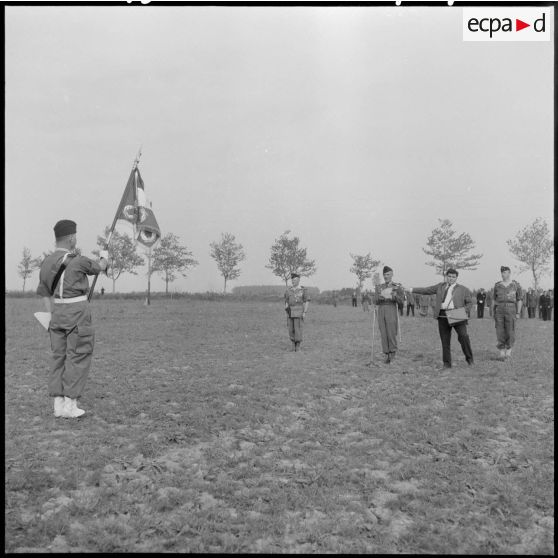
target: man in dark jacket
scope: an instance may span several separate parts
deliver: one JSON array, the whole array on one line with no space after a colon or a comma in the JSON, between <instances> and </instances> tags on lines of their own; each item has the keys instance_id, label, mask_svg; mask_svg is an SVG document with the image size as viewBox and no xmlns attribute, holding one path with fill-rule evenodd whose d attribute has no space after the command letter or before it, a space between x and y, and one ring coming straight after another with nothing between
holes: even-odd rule
<instances>
[{"instance_id":1,"label":"man in dark jacket","mask_svg":"<svg viewBox=\"0 0 558 558\"><path fill-rule=\"evenodd\" d=\"M412 288L410 292L421 294L436 295L436 301L434 311L434 318L438 320L439 333L442 344L443 365L440 370L452 367L451 354L451 331L454 327L467 362L469 366L474 364L473 355L467 329L467 321L466 317L456 322L449 314L454 310L471 308L472 302L472 296L470 290L464 286L457 284L458 271L450 268L446 272L447 281L425 288Z\"/></svg>"}]
</instances>

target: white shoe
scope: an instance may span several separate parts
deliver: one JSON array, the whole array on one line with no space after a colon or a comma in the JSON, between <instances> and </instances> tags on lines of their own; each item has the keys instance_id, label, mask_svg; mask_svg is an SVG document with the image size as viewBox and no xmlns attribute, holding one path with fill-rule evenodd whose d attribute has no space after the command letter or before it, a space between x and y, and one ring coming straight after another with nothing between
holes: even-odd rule
<instances>
[{"instance_id":1,"label":"white shoe","mask_svg":"<svg viewBox=\"0 0 558 558\"><path fill-rule=\"evenodd\" d=\"M68 397L64 397L65 401L64 412L63 416L66 418L77 418L83 415L85 412L84 410L77 407L77 399L73 399Z\"/></svg>"},{"instance_id":2,"label":"white shoe","mask_svg":"<svg viewBox=\"0 0 558 558\"><path fill-rule=\"evenodd\" d=\"M506 350L504 349L500 349L500 357L501 359L505 359L506 357Z\"/></svg>"},{"instance_id":3,"label":"white shoe","mask_svg":"<svg viewBox=\"0 0 558 558\"><path fill-rule=\"evenodd\" d=\"M505 356L506 358L510 358L511 356L511 348L509 348L505 350Z\"/></svg>"},{"instance_id":4,"label":"white shoe","mask_svg":"<svg viewBox=\"0 0 558 558\"><path fill-rule=\"evenodd\" d=\"M63 396L55 396L54 399L54 416L56 417L60 417L64 416L65 404L65 400Z\"/></svg>"}]
</instances>

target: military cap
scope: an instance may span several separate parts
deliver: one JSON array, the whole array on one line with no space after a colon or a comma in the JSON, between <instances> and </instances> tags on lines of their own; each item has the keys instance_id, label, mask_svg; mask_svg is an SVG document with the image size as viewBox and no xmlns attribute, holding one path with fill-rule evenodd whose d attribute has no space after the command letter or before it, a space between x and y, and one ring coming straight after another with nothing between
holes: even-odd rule
<instances>
[{"instance_id":1,"label":"military cap","mask_svg":"<svg viewBox=\"0 0 558 558\"><path fill-rule=\"evenodd\" d=\"M75 222L71 220L60 220L55 224L54 229L55 237L56 239L64 237L76 233L77 226Z\"/></svg>"},{"instance_id":2,"label":"military cap","mask_svg":"<svg viewBox=\"0 0 558 558\"><path fill-rule=\"evenodd\" d=\"M387 273L391 271L393 271L393 269L388 266L384 266L383 270L383 274Z\"/></svg>"},{"instance_id":3,"label":"military cap","mask_svg":"<svg viewBox=\"0 0 558 558\"><path fill-rule=\"evenodd\" d=\"M500 269L501 272L507 271L511 271L509 267L505 266L501 266Z\"/></svg>"},{"instance_id":4,"label":"military cap","mask_svg":"<svg viewBox=\"0 0 558 558\"><path fill-rule=\"evenodd\" d=\"M298 273L294 272L295 273L291 273L291 279L292 279L296 277L300 278L300 275Z\"/></svg>"}]
</instances>

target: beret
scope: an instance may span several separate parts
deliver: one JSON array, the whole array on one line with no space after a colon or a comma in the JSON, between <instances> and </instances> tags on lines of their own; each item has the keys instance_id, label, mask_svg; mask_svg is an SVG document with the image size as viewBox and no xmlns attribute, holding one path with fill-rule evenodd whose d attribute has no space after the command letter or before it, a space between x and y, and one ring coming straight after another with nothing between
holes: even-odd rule
<instances>
[{"instance_id":1,"label":"beret","mask_svg":"<svg viewBox=\"0 0 558 558\"><path fill-rule=\"evenodd\" d=\"M75 222L71 220L60 220L55 224L54 228L55 238L59 238L70 235L76 233L77 226Z\"/></svg>"},{"instance_id":2,"label":"beret","mask_svg":"<svg viewBox=\"0 0 558 558\"><path fill-rule=\"evenodd\" d=\"M291 279L292 279L296 277L300 278L300 275L297 273L291 273Z\"/></svg>"},{"instance_id":3,"label":"beret","mask_svg":"<svg viewBox=\"0 0 558 558\"><path fill-rule=\"evenodd\" d=\"M509 267L505 266L501 266L500 268L500 272L509 271L511 271Z\"/></svg>"}]
</instances>

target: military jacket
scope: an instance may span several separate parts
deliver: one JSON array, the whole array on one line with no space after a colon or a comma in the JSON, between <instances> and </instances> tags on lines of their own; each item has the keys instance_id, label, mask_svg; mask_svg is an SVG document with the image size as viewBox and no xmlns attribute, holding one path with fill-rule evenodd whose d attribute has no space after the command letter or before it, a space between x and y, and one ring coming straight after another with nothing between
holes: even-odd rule
<instances>
[{"instance_id":1,"label":"military jacket","mask_svg":"<svg viewBox=\"0 0 558 558\"><path fill-rule=\"evenodd\" d=\"M299 285L296 287L292 286L288 287L285 293L285 302L290 308L298 306L302 306L305 302L309 301L306 291L305 287Z\"/></svg>"},{"instance_id":2,"label":"military jacket","mask_svg":"<svg viewBox=\"0 0 558 558\"><path fill-rule=\"evenodd\" d=\"M397 303L402 304L404 301L404 291L401 284L392 281L389 283L384 283L376 286L374 296L374 304L390 304ZM392 293L391 299L381 298L381 291L390 287L393 288Z\"/></svg>"},{"instance_id":3,"label":"military jacket","mask_svg":"<svg viewBox=\"0 0 558 558\"><path fill-rule=\"evenodd\" d=\"M506 287L501 280L497 282L494 287L494 304L513 303L517 302L522 300L523 295L521 287L515 280L512 280L508 286Z\"/></svg>"},{"instance_id":4,"label":"military jacket","mask_svg":"<svg viewBox=\"0 0 558 558\"><path fill-rule=\"evenodd\" d=\"M43 297L60 296L61 288L63 298L71 298L87 294L89 290L89 283L86 275L98 275L101 271L101 267L98 263L84 256L74 254L62 249L57 249L42 262L39 275L39 285L36 291L38 295ZM66 267L53 293L52 289L52 284L66 254L68 254L65 261Z\"/></svg>"}]
</instances>

